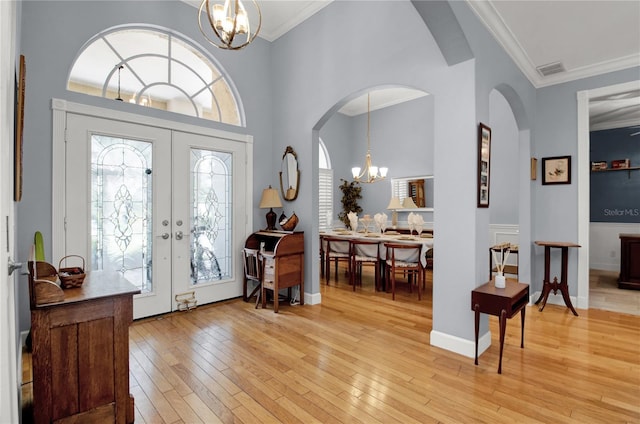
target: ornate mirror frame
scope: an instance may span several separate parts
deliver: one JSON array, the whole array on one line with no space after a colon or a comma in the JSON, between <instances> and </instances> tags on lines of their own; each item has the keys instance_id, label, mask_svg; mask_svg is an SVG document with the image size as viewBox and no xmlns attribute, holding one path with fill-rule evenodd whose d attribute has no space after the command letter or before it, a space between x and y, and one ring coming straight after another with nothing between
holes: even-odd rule
<instances>
[{"instance_id":1,"label":"ornate mirror frame","mask_svg":"<svg viewBox=\"0 0 640 424\"><path fill-rule=\"evenodd\" d=\"M291 146L287 146L282 158L281 171L279 172L281 193L284 200L288 201L292 201L296 199L298 195L299 184L300 180L300 171L298 168L297 154Z\"/></svg>"}]
</instances>

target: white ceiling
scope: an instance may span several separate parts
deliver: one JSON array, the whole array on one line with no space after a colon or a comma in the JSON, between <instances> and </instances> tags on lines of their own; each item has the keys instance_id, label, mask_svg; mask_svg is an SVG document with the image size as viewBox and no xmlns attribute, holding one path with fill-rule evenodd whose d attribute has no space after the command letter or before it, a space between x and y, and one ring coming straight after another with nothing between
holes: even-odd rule
<instances>
[{"instance_id":1,"label":"white ceiling","mask_svg":"<svg viewBox=\"0 0 640 424\"><path fill-rule=\"evenodd\" d=\"M476 14L535 87L543 87L640 65L640 1L584 0L565 1L531 0L472 1L467 0ZM263 16L260 37L273 41L329 4L333 0L258 0ZM594 102L591 108L592 118L601 121L621 120L640 123L640 91L632 91ZM537 67L558 63L564 66L565 71L545 76L538 72ZM183 0L197 8L201 3L197 0ZM356 99L363 105L366 112L366 100ZM372 100L372 109L379 107ZM358 113L352 109L349 114Z\"/></svg>"}]
</instances>

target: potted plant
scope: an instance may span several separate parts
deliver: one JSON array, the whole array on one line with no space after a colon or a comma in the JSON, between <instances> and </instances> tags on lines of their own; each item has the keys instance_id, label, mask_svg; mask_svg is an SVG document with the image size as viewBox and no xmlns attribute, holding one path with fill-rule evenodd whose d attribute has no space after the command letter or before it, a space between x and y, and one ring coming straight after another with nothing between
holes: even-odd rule
<instances>
[{"instance_id":1,"label":"potted plant","mask_svg":"<svg viewBox=\"0 0 640 424\"><path fill-rule=\"evenodd\" d=\"M347 226L349 226L348 212L354 212L359 215L363 210L358 204L358 200L362 198L361 192L361 188L358 181L353 181L349 182L341 178L342 183L339 187L343 194L342 201L342 212L339 213L338 218Z\"/></svg>"}]
</instances>

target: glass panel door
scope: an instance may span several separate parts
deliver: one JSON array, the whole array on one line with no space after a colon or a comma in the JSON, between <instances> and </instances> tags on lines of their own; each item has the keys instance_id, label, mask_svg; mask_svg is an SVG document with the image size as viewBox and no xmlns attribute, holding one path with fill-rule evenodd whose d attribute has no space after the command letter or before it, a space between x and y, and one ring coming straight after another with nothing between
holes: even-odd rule
<instances>
[{"instance_id":1,"label":"glass panel door","mask_svg":"<svg viewBox=\"0 0 640 424\"><path fill-rule=\"evenodd\" d=\"M171 311L171 214L171 131L163 129L98 118L67 114L68 133L66 147L66 226L65 253L82 255L86 260L85 267L91 272L102 271L119 273L142 291L134 297L134 317L139 318Z\"/></svg>"},{"instance_id":2,"label":"glass panel door","mask_svg":"<svg viewBox=\"0 0 640 424\"><path fill-rule=\"evenodd\" d=\"M153 292L152 265L153 240L152 235L153 216L152 211L153 190L152 163L152 143L109 136L93 134L91 138L91 256L92 270L102 270L120 273L144 293Z\"/></svg>"},{"instance_id":3,"label":"glass panel door","mask_svg":"<svg viewBox=\"0 0 640 424\"><path fill-rule=\"evenodd\" d=\"M246 215L246 199L247 145L242 142L99 118L68 114L67 121L65 204L66 225L64 253L82 255L86 260L86 268L92 272L100 270L119 273L141 289L141 294L134 296L134 318L156 315L179 309L175 295L192 292L199 305L240 296L242 292L242 264L238 257L244 242Z\"/></svg>"},{"instance_id":4,"label":"glass panel door","mask_svg":"<svg viewBox=\"0 0 640 424\"><path fill-rule=\"evenodd\" d=\"M176 294L193 291L199 304L217 301L241 295L242 285L242 274L238 268L241 264L234 252L239 252L243 241L234 235L242 233L246 213L244 203L245 147L240 143L232 143L227 140L175 131L173 136L174 202L173 213L175 226L181 223L179 233L174 234L174 290Z\"/></svg>"}]
</instances>

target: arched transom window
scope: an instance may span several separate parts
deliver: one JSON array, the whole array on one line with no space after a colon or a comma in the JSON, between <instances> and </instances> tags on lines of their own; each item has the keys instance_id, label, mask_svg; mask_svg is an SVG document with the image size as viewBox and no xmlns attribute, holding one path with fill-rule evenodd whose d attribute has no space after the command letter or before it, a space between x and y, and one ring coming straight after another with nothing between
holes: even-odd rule
<instances>
[{"instance_id":1,"label":"arched transom window","mask_svg":"<svg viewBox=\"0 0 640 424\"><path fill-rule=\"evenodd\" d=\"M207 53L185 38L173 32L136 26L125 28L120 27L102 32L87 42L79 54L71 69L67 86L68 90L137 104L239 126L244 126L237 96L229 78Z\"/></svg>"}]
</instances>

